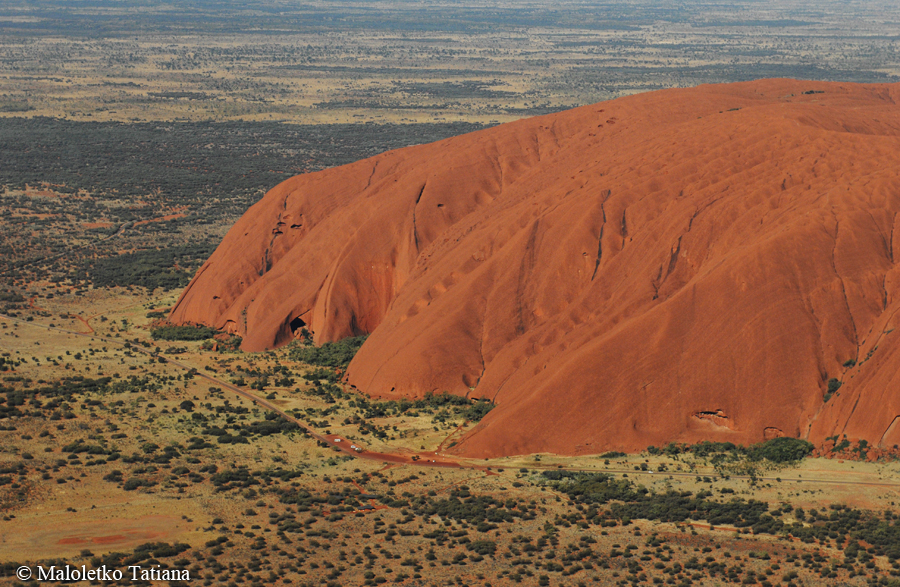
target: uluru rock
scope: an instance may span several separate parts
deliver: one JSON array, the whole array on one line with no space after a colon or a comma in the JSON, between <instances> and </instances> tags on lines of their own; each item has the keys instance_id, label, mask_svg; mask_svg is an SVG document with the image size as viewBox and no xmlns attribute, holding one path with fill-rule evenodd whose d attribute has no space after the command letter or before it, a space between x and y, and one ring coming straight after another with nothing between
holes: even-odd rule
<instances>
[{"instance_id":1,"label":"uluru rock","mask_svg":"<svg viewBox=\"0 0 900 587\"><path fill-rule=\"evenodd\" d=\"M548 451L575 455L707 439L747 444L782 435L808 438L817 444L837 433L883 446L900 445L900 293L898 213L900 203L900 86L766 80L642 94L504 125L426 145L405 148L342 167L295 177L275 187L241 218L193 280L170 315L173 321L205 323L241 334L244 350L255 351L286 344L300 327L309 328L319 343L362 333L372 333L348 369L348 379L358 390L379 397L416 397L442 391L494 400L498 406L452 450L476 457ZM844 385L826 402L827 381L833 377Z\"/></svg>"}]
</instances>

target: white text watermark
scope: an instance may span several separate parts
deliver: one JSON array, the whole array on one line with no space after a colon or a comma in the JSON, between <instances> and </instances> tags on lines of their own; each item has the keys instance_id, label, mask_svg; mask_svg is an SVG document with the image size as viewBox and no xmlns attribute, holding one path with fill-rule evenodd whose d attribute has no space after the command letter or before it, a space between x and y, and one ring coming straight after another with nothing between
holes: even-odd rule
<instances>
[{"instance_id":1,"label":"white text watermark","mask_svg":"<svg viewBox=\"0 0 900 587\"><path fill-rule=\"evenodd\" d=\"M190 570L131 565L121 569L115 569L104 565L97 568L89 568L85 565L77 566L69 565L49 566L37 565L33 567L25 566L19 567L16 572L17 578L22 581L36 580L40 582L57 582L102 581L108 582L121 581L191 581Z\"/></svg>"}]
</instances>

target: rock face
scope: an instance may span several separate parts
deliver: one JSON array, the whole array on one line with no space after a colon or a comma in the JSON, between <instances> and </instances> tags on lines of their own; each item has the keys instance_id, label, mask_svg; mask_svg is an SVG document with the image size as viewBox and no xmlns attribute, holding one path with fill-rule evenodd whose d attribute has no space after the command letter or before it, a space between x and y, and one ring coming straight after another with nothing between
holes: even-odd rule
<instances>
[{"instance_id":1,"label":"rock face","mask_svg":"<svg viewBox=\"0 0 900 587\"><path fill-rule=\"evenodd\" d=\"M293 178L274 188L238 222L184 292L170 319L220 326L244 336L244 350L256 351L287 343L301 326L312 330L318 343L367 332L372 334L348 369L348 380L362 392L387 398L445 391L496 400L497 407L453 450L476 457L547 451L572 454L708 439L749 443L781 435L805 437L816 443L835 433L885 446L900 444L900 293L898 213L900 204L900 86L767 80L648 93L518 122L430 144L393 151L355 164ZM830 377L844 384L828 403L823 398Z\"/></svg>"}]
</instances>

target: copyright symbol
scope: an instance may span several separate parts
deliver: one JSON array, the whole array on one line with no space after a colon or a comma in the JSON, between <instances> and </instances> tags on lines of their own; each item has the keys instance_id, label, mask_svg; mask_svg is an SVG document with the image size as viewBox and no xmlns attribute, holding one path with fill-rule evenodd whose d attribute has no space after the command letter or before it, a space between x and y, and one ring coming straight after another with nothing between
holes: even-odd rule
<instances>
[{"instance_id":1,"label":"copyright symbol","mask_svg":"<svg viewBox=\"0 0 900 587\"><path fill-rule=\"evenodd\" d=\"M22 566L17 569L16 574L17 578L22 581L26 581L30 579L32 575L32 572L30 568L26 566Z\"/></svg>"}]
</instances>

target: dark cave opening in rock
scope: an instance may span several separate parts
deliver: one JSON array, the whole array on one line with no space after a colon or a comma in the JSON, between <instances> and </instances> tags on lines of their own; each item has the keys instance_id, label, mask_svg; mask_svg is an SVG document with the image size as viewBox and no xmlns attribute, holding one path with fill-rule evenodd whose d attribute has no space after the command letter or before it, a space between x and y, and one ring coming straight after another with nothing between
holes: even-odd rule
<instances>
[{"instance_id":1,"label":"dark cave opening in rock","mask_svg":"<svg viewBox=\"0 0 900 587\"><path fill-rule=\"evenodd\" d=\"M300 331L302 329L306 326L306 322L300 318L296 317L290 321L289 326L291 330L292 334L297 335Z\"/></svg>"}]
</instances>

